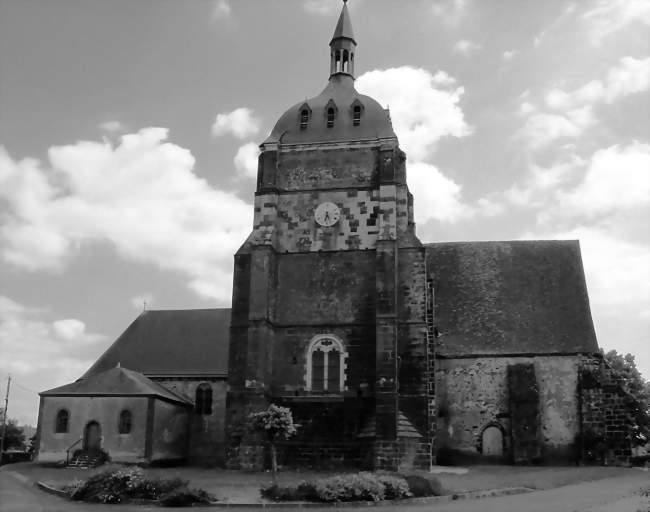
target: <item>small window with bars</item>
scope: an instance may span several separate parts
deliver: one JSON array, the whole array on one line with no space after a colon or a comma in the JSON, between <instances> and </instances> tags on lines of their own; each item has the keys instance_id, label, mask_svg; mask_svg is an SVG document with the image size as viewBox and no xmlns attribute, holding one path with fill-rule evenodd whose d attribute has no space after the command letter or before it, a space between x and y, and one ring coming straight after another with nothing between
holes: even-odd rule
<instances>
[{"instance_id":1,"label":"small window with bars","mask_svg":"<svg viewBox=\"0 0 650 512\"><path fill-rule=\"evenodd\" d=\"M303 130L307 128L309 121L310 113L308 109L304 107L301 111L300 116L300 129Z\"/></svg>"},{"instance_id":2,"label":"small window with bars","mask_svg":"<svg viewBox=\"0 0 650 512\"><path fill-rule=\"evenodd\" d=\"M334 126L334 122L336 114L334 108L331 107L327 109L327 126L328 128L332 128Z\"/></svg>"},{"instance_id":3,"label":"small window with bars","mask_svg":"<svg viewBox=\"0 0 650 512\"><path fill-rule=\"evenodd\" d=\"M353 126L359 126L360 124L362 111L361 106L357 105L355 105L353 109Z\"/></svg>"}]
</instances>

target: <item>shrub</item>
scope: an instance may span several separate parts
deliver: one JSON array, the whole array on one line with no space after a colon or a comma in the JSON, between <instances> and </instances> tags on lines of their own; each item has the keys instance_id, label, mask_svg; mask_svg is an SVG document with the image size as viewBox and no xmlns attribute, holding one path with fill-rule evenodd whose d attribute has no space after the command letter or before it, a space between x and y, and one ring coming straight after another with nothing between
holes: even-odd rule
<instances>
[{"instance_id":1,"label":"shrub","mask_svg":"<svg viewBox=\"0 0 650 512\"><path fill-rule=\"evenodd\" d=\"M73 500L107 503L119 503L132 499L157 499L166 500L176 506L181 506L185 503L206 503L214 498L201 489L187 489L188 482L178 478L169 479L153 478L145 478L143 470L138 467L111 467L94 475L84 481L74 480L62 488Z\"/></svg>"},{"instance_id":2,"label":"shrub","mask_svg":"<svg viewBox=\"0 0 650 512\"><path fill-rule=\"evenodd\" d=\"M364 472L355 474L338 476L317 480L314 482L314 486L317 498L321 501L327 502L350 501L378 501L384 499L385 495L385 487L375 474Z\"/></svg>"},{"instance_id":3,"label":"shrub","mask_svg":"<svg viewBox=\"0 0 650 512\"><path fill-rule=\"evenodd\" d=\"M299 501L316 500L316 493L313 484L304 481L295 486L287 486L285 487L274 484L261 488L261 496L274 501Z\"/></svg>"},{"instance_id":4,"label":"shrub","mask_svg":"<svg viewBox=\"0 0 650 512\"><path fill-rule=\"evenodd\" d=\"M176 507L191 506L195 504L207 504L215 500L215 497L201 489L192 489L185 487L179 487L161 496L160 501L161 505L168 507Z\"/></svg>"},{"instance_id":5,"label":"shrub","mask_svg":"<svg viewBox=\"0 0 650 512\"><path fill-rule=\"evenodd\" d=\"M129 468L109 469L96 474L90 477L71 494L71 498L77 500L89 501L107 503L119 503L130 496L134 491L142 486L144 477L142 469L137 467Z\"/></svg>"},{"instance_id":6,"label":"shrub","mask_svg":"<svg viewBox=\"0 0 650 512\"><path fill-rule=\"evenodd\" d=\"M406 498L412 496L407 482L402 476L381 475L377 475L377 479L385 486L385 495L384 499L390 500Z\"/></svg>"},{"instance_id":7,"label":"shrub","mask_svg":"<svg viewBox=\"0 0 650 512\"><path fill-rule=\"evenodd\" d=\"M416 497L437 496L442 495L442 487L439 481L433 477L425 478L418 475L406 475L404 478L408 486L408 488L411 494Z\"/></svg>"},{"instance_id":8,"label":"shrub","mask_svg":"<svg viewBox=\"0 0 650 512\"><path fill-rule=\"evenodd\" d=\"M407 482L403 477L365 472L322 478L311 481L304 481L295 486L282 487L275 484L261 488L262 497L276 501L311 501L332 502L355 501L379 501L385 499L399 499L411 496Z\"/></svg>"}]
</instances>

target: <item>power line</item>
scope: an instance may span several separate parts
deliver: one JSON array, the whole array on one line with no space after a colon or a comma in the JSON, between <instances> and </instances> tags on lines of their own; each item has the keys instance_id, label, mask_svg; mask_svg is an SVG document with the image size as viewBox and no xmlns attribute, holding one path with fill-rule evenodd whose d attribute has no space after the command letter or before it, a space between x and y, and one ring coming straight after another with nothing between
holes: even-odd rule
<instances>
[{"instance_id":1,"label":"power line","mask_svg":"<svg viewBox=\"0 0 650 512\"><path fill-rule=\"evenodd\" d=\"M15 385L24 390L35 394L39 394L39 392L22 385L14 380L13 378L12 383Z\"/></svg>"}]
</instances>

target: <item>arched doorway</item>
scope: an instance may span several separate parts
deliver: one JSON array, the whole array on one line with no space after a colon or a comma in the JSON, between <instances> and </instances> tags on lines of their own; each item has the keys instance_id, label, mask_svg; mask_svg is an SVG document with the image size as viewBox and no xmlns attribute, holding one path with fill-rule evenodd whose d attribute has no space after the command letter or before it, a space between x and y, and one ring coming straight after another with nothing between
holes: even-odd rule
<instances>
[{"instance_id":1,"label":"arched doorway","mask_svg":"<svg viewBox=\"0 0 650 512\"><path fill-rule=\"evenodd\" d=\"M94 421L90 421L86 426L84 430L83 445L83 450L87 452L99 452L101 448L101 428L98 422Z\"/></svg>"},{"instance_id":2,"label":"arched doorway","mask_svg":"<svg viewBox=\"0 0 650 512\"><path fill-rule=\"evenodd\" d=\"M493 425L484 429L482 436L482 451L483 455L492 456L503 456L503 434L500 428Z\"/></svg>"}]
</instances>

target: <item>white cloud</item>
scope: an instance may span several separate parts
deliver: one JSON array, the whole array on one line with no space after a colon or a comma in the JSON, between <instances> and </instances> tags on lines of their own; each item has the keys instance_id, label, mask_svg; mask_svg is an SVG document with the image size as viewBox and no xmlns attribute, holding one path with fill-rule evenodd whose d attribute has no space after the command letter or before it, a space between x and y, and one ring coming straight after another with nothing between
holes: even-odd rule
<instances>
[{"instance_id":1,"label":"white cloud","mask_svg":"<svg viewBox=\"0 0 650 512\"><path fill-rule=\"evenodd\" d=\"M0 229L0 252L6 262L31 270L64 268L67 257L85 244L100 241L111 242L119 254L126 259L154 264L160 268L185 273L189 278L189 286L199 294L226 302L230 299L232 255L248 234L252 224L252 207L232 194L214 189L193 173L194 159L188 150L166 141L167 129L148 128L124 136L114 148L110 142L85 142L49 148L50 167L44 166L34 160L13 161L4 149L0 147L0 208L3 200L8 207Z\"/></svg>"},{"instance_id":2,"label":"white cloud","mask_svg":"<svg viewBox=\"0 0 650 512\"><path fill-rule=\"evenodd\" d=\"M451 179L445 176L433 165L421 162L409 163L407 176L409 188L414 195L415 208L414 213L416 223L423 223L431 219L443 222L455 222L472 214L471 209L461 201L461 186Z\"/></svg>"},{"instance_id":3,"label":"white cloud","mask_svg":"<svg viewBox=\"0 0 650 512\"><path fill-rule=\"evenodd\" d=\"M576 138L581 136L590 128L596 124L595 107L601 104L611 104L622 97L650 89L650 58L638 59L627 56L621 59L618 64L610 68L604 80L593 80L570 92L555 87L545 94L546 111L542 110L529 101L523 101L518 112L526 118L526 122L519 135L526 139L532 148L541 148L560 138Z\"/></svg>"},{"instance_id":4,"label":"white cloud","mask_svg":"<svg viewBox=\"0 0 650 512\"><path fill-rule=\"evenodd\" d=\"M502 53L502 57L504 61L509 61L513 59L519 53L515 50L507 50Z\"/></svg>"},{"instance_id":5,"label":"white cloud","mask_svg":"<svg viewBox=\"0 0 650 512\"><path fill-rule=\"evenodd\" d=\"M563 114L538 112L536 109L532 110L521 132L533 148L542 148L558 138L572 138L579 137L583 132L594 124L594 118L590 106L569 111Z\"/></svg>"},{"instance_id":6,"label":"white cloud","mask_svg":"<svg viewBox=\"0 0 650 512\"><path fill-rule=\"evenodd\" d=\"M598 0L594 6L583 13L582 18L587 25L589 37L590 41L595 45L599 45L604 38L633 24L650 25L650 3L646 0Z\"/></svg>"},{"instance_id":7,"label":"white cloud","mask_svg":"<svg viewBox=\"0 0 650 512\"><path fill-rule=\"evenodd\" d=\"M85 333L85 324L77 319L64 319L53 322L52 326L55 333L61 338L69 341L77 339Z\"/></svg>"},{"instance_id":8,"label":"white cloud","mask_svg":"<svg viewBox=\"0 0 650 512\"><path fill-rule=\"evenodd\" d=\"M16 384L12 389L12 400L10 410L10 417L16 417L21 422L35 425L38 405L38 396L34 393L26 393L25 388L37 391L41 391L76 380L92 363L105 347L106 338L100 334L86 332L85 325L81 320L73 319L51 320L46 310L27 307L5 296L0 296L0 352L3 356L0 360L0 375L11 374Z\"/></svg>"},{"instance_id":9,"label":"white cloud","mask_svg":"<svg viewBox=\"0 0 650 512\"><path fill-rule=\"evenodd\" d=\"M213 18L218 20L221 19L228 19L231 15L231 7L229 4L228 0L215 0L214 3L212 12Z\"/></svg>"},{"instance_id":10,"label":"white cloud","mask_svg":"<svg viewBox=\"0 0 650 512\"><path fill-rule=\"evenodd\" d=\"M240 175L255 179L257 176L258 167L259 145L253 142L251 142L241 146L238 150L233 160L236 169Z\"/></svg>"},{"instance_id":11,"label":"white cloud","mask_svg":"<svg viewBox=\"0 0 650 512\"><path fill-rule=\"evenodd\" d=\"M567 192L559 191L556 197L557 207L544 214L541 218L546 221L560 217L565 221L572 218L579 218L583 221L609 215L608 221L612 222L611 215L625 213L650 207L650 144L633 143L625 147L617 145L596 151L592 156L583 179L577 186ZM650 212L646 211L642 214L647 216Z\"/></svg>"},{"instance_id":12,"label":"white cloud","mask_svg":"<svg viewBox=\"0 0 650 512\"><path fill-rule=\"evenodd\" d=\"M211 130L213 136L217 137L230 134L240 139L246 138L259 132L261 124L260 119L255 117L252 110L246 107L240 107L228 113L221 113L217 115Z\"/></svg>"},{"instance_id":13,"label":"white cloud","mask_svg":"<svg viewBox=\"0 0 650 512\"><path fill-rule=\"evenodd\" d=\"M600 102L604 102L610 104L622 97L650 89L650 57L643 59L637 59L627 56L621 59L617 65L610 68L604 81L594 80L571 92L566 92L560 89L555 88L548 92L545 99L548 107L558 110L581 108Z\"/></svg>"},{"instance_id":14,"label":"white cloud","mask_svg":"<svg viewBox=\"0 0 650 512\"><path fill-rule=\"evenodd\" d=\"M473 41L466 39L461 39L454 44L453 49L454 52L466 57L468 57L480 50L482 47L481 45Z\"/></svg>"},{"instance_id":15,"label":"white cloud","mask_svg":"<svg viewBox=\"0 0 650 512\"><path fill-rule=\"evenodd\" d=\"M549 167L532 166L528 178L522 183L518 183L513 185L502 194L508 204L521 208L527 209L544 207L557 192L558 188L570 180L577 178L580 170L586 163L580 158L574 155L567 159L559 161Z\"/></svg>"},{"instance_id":16,"label":"white cloud","mask_svg":"<svg viewBox=\"0 0 650 512\"><path fill-rule=\"evenodd\" d=\"M437 141L446 136L462 137L470 134L472 130L466 123L459 102L465 90L461 87L449 89L436 88L443 79L450 83L449 75L432 74L423 68L404 67L370 71L360 76L355 83L359 91L376 99L385 106L389 106L394 129L400 140L401 147L405 150L409 158L415 161L422 161L431 155Z\"/></svg>"},{"instance_id":17,"label":"white cloud","mask_svg":"<svg viewBox=\"0 0 650 512\"><path fill-rule=\"evenodd\" d=\"M408 158L407 171L409 188L414 195L416 222L423 223L431 219L443 222L454 222L470 214L470 208L461 201L461 186L446 176L429 161L433 155L436 143L445 136L463 137L470 134L472 130L465 122L463 112L458 104L464 88L455 86L455 80L442 70L433 75L423 68L404 67L370 71L357 78L356 86L359 91L376 99L385 106L389 106L393 127Z\"/></svg>"}]
</instances>

